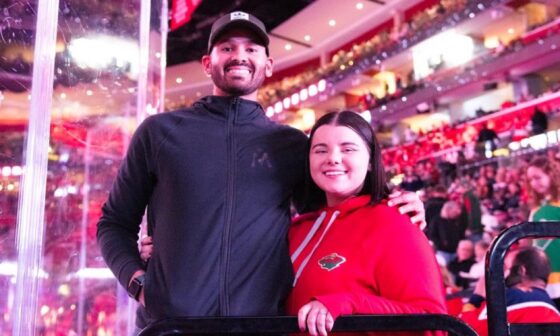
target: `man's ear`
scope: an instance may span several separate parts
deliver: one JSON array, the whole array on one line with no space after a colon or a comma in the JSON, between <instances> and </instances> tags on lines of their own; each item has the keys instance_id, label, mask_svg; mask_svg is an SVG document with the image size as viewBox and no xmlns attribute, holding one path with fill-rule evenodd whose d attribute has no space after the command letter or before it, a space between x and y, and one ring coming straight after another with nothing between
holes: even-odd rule
<instances>
[{"instance_id":1,"label":"man's ear","mask_svg":"<svg viewBox=\"0 0 560 336\"><path fill-rule=\"evenodd\" d=\"M525 276L527 271L525 267L526 266L520 265L519 264L519 269L518 274L522 276Z\"/></svg>"},{"instance_id":2,"label":"man's ear","mask_svg":"<svg viewBox=\"0 0 560 336\"><path fill-rule=\"evenodd\" d=\"M268 57L268 58L265 65L265 76L267 77L271 77L273 73L273 66L274 62L272 58L270 57Z\"/></svg>"},{"instance_id":3,"label":"man's ear","mask_svg":"<svg viewBox=\"0 0 560 336\"><path fill-rule=\"evenodd\" d=\"M203 57L202 55L201 61L205 74L209 77L211 74L211 68L210 55L204 55Z\"/></svg>"}]
</instances>

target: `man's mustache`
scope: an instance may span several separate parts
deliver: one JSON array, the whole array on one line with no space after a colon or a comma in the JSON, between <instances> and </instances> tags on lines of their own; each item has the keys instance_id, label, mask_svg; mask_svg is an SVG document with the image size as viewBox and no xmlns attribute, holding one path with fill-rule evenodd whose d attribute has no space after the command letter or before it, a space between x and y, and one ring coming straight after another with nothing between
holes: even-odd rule
<instances>
[{"instance_id":1,"label":"man's mustache","mask_svg":"<svg viewBox=\"0 0 560 336\"><path fill-rule=\"evenodd\" d=\"M248 62L232 61L225 64L224 69L226 70L231 67L236 66L242 66L248 68L253 74L254 72L254 66L250 63Z\"/></svg>"}]
</instances>

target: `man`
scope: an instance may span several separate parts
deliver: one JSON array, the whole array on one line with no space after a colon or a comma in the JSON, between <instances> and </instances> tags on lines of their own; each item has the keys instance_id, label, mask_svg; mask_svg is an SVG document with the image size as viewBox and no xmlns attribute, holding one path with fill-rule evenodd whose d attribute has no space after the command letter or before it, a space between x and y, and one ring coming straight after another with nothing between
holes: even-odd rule
<instances>
[{"instance_id":1,"label":"man","mask_svg":"<svg viewBox=\"0 0 560 336\"><path fill-rule=\"evenodd\" d=\"M462 206L461 221L466 223L466 237L476 242L482 238L483 228L481 221L481 216L482 216L480 200L473 189L472 185L467 181L461 181L456 191L459 195L462 201Z\"/></svg>"},{"instance_id":2,"label":"man","mask_svg":"<svg viewBox=\"0 0 560 336\"><path fill-rule=\"evenodd\" d=\"M509 323L560 323L560 315L552 300L545 290L548 277L550 273L550 265L546 254L534 247L528 247L510 253L506 258L504 268L510 273L506 278L506 297L507 315ZM469 324L482 336L488 335L487 324L487 314L485 302L485 295L484 276L477 283L474 294L464 308L460 317ZM510 267L506 264L508 259L513 260Z\"/></svg>"},{"instance_id":3,"label":"man","mask_svg":"<svg viewBox=\"0 0 560 336\"><path fill-rule=\"evenodd\" d=\"M548 128L548 117L546 113L545 113L541 110L537 107L534 108L534 112L531 117L530 121L531 129L531 135L536 135L541 134L546 132Z\"/></svg>"},{"instance_id":4,"label":"man","mask_svg":"<svg viewBox=\"0 0 560 336\"><path fill-rule=\"evenodd\" d=\"M269 39L262 21L249 14L235 11L220 18L212 25L207 54L202 59L203 69L214 82L213 95L203 98L187 109L148 117L136 131L98 223L98 241L106 262L130 295L141 303L138 313L137 326L141 328L152 321L176 316L246 316L282 314L283 304L292 282L292 269L287 247L286 233L290 222L290 200L297 195L296 189L303 186L307 138L301 131L269 121L256 99L258 90L265 78L272 75L273 61L268 54ZM155 250L145 270L139 254L137 243L140 221L147 207L148 232L152 237ZM423 207L415 195L402 195L391 201L408 204L399 209L403 212L418 212L412 221L423 221Z\"/></svg>"}]
</instances>

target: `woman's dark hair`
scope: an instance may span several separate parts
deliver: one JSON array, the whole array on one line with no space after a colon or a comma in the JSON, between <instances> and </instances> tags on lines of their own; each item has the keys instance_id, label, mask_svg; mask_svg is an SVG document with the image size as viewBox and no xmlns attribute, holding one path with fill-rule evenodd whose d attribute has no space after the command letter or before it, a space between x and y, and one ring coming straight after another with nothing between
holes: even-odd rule
<instances>
[{"instance_id":1,"label":"woman's dark hair","mask_svg":"<svg viewBox=\"0 0 560 336\"><path fill-rule=\"evenodd\" d=\"M343 111L341 112L333 112L322 116L315 124L311 130L307 147L306 166L306 170L305 211L313 211L323 207L326 203L325 193L315 184L311 177L309 166L309 156L312 140L315 133L318 128L324 125L342 126L350 128L353 131L365 142L370 154L370 159L369 163L371 168L366 176L362 190L357 195L371 195L371 205L377 204L387 196L389 192L386 183L386 177L382 161L380 146L370 125L365 119L356 113L351 111Z\"/></svg>"}]
</instances>

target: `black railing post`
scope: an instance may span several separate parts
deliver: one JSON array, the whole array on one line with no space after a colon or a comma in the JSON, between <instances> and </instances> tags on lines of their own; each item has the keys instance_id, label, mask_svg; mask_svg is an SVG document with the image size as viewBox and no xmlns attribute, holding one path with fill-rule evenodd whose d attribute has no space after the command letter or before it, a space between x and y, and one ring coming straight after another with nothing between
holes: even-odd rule
<instances>
[{"instance_id":1,"label":"black railing post","mask_svg":"<svg viewBox=\"0 0 560 336\"><path fill-rule=\"evenodd\" d=\"M517 241L523 238L554 237L560 237L560 222L525 222L518 225L513 226L502 232L494 241L488 252L486 260L486 270L485 275L488 317L488 326L489 336L513 336L512 330L519 331L519 335L560 335L560 324L524 324L517 326L510 326L507 320L507 311L505 293L504 266L504 258L510 246ZM531 330L538 333L521 333L521 331L528 332Z\"/></svg>"}]
</instances>

